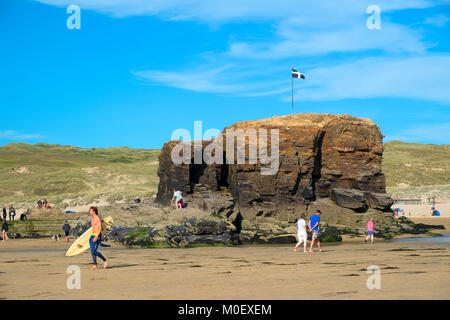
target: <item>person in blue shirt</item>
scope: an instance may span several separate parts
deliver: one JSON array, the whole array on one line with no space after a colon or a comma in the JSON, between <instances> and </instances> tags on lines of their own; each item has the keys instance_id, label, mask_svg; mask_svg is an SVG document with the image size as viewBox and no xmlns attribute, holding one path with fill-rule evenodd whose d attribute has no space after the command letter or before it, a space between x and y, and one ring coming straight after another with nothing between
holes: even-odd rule
<instances>
[{"instance_id":1,"label":"person in blue shirt","mask_svg":"<svg viewBox=\"0 0 450 320\"><path fill-rule=\"evenodd\" d=\"M312 232L312 236L310 248L309 252L313 252L313 247L315 240L317 243L317 245L321 253L323 251L320 246L319 233L319 229L320 217L321 211L317 209L315 214L311 216L309 223L309 231Z\"/></svg>"}]
</instances>

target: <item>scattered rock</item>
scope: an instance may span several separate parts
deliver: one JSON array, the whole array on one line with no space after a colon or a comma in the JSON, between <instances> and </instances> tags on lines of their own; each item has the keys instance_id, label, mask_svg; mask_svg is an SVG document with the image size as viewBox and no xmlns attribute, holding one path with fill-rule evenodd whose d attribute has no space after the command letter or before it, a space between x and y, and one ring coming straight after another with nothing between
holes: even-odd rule
<instances>
[{"instance_id":1,"label":"scattered rock","mask_svg":"<svg viewBox=\"0 0 450 320\"><path fill-rule=\"evenodd\" d=\"M109 238L123 243L129 245L137 245L145 247L187 247L201 244L206 245L228 245L237 244L238 239L236 233L236 228L224 218L210 215L212 216L194 217L187 218L179 223L175 223L166 221L162 221L149 227L120 227L116 226L112 231L107 234Z\"/></svg>"},{"instance_id":2,"label":"scattered rock","mask_svg":"<svg viewBox=\"0 0 450 320\"><path fill-rule=\"evenodd\" d=\"M366 199L363 192L358 190L353 189L335 188L331 191L331 200L339 206L346 208L352 209L358 212L362 212L367 210L368 206L366 202Z\"/></svg>"}]
</instances>

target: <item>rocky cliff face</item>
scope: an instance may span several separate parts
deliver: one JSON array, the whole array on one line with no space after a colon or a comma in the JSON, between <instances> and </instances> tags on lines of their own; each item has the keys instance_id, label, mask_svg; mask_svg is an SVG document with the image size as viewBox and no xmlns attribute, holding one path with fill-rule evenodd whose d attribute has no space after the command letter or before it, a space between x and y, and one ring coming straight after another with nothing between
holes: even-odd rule
<instances>
[{"instance_id":1,"label":"rocky cliff face","mask_svg":"<svg viewBox=\"0 0 450 320\"><path fill-rule=\"evenodd\" d=\"M169 204L174 189L181 190L191 205L210 209L217 206L216 214L222 212L233 219L244 219L253 220L258 217L270 217L285 221L294 221L303 212L320 207L320 203L326 203L327 210L345 208L354 212L363 213L369 211L388 211L393 201L385 192L385 178L381 169L381 163L383 150L382 135L377 125L370 120L357 118L346 115L314 114L297 114L260 120L239 122L225 129L219 138L223 140L223 155L212 153L217 159L223 157L223 163L208 164L204 159L202 163L194 164L194 150L192 142L190 153L184 156L191 159L191 164L174 164L171 158L172 151L179 141L170 141L165 144L160 155L158 174L160 178L157 201L163 204ZM245 144L239 145L238 140L232 145L230 136L226 134L232 130L246 134ZM264 156L263 148L272 156L278 154L278 161L262 164ZM262 174L262 169L276 166L272 174ZM249 149L256 146L258 150L255 162ZM236 164L236 157L245 154L245 163ZM265 146L261 128L267 131L267 149ZM201 146L203 152L212 141L202 141ZM227 163L226 159L235 154L234 163ZM278 129L278 139L270 140L275 133ZM275 152L277 148L271 149L278 143L279 153ZM213 140L218 144L220 139ZM217 205L223 201L223 206ZM256 133L256 139L252 134Z\"/></svg>"}]
</instances>

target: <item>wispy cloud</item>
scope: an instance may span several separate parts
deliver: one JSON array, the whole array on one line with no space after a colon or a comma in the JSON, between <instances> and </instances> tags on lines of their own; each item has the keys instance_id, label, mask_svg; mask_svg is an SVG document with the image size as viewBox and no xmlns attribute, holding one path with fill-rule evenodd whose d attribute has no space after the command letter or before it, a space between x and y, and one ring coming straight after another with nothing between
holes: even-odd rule
<instances>
[{"instance_id":1,"label":"wispy cloud","mask_svg":"<svg viewBox=\"0 0 450 320\"><path fill-rule=\"evenodd\" d=\"M367 58L348 63L313 69L307 72L308 80L301 84L301 88L294 94L298 99L311 100L338 100L352 98L365 98L396 97L429 100L445 103L450 103L450 79L447 74L450 67L450 55L430 55L412 58ZM284 100L288 101L291 97L285 97Z\"/></svg>"},{"instance_id":2,"label":"wispy cloud","mask_svg":"<svg viewBox=\"0 0 450 320\"><path fill-rule=\"evenodd\" d=\"M281 87L289 81L277 81L267 75L276 71L272 68L266 69L258 69L251 66L237 65L227 65L219 67L213 64L208 64L194 69L190 69L173 71L149 70L139 71L134 71L131 73L140 80L153 85L161 85L194 91L201 92L255 96L270 95L286 91L284 87L274 90L274 87Z\"/></svg>"},{"instance_id":3,"label":"wispy cloud","mask_svg":"<svg viewBox=\"0 0 450 320\"><path fill-rule=\"evenodd\" d=\"M220 74L223 73L232 66L224 66L217 68L206 68L191 70L167 71L156 70L136 71L131 72L139 79L153 84L157 84L199 92L212 92L217 93L234 92L240 88L236 85L220 83L220 81L224 81L224 77Z\"/></svg>"},{"instance_id":4,"label":"wispy cloud","mask_svg":"<svg viewBox=\"0 0 450 320\"><path fill-rule=\"evenodd\" d=\"M13 140L30 140L39 139L43 138L43 136L36 134L26 134L20 133L16 131L10 130L6 130L4 131L0 131L0 139Z\"/></svg>"},{"instance_id":5,"label":"wispy cloud","mask_svg":"<svg viewBox=\"0 0 450 320\"><path fill-rule=\"evenodd\" d=\"M407 142L414 142L429 143L431 142L439 144L450 144L450 123L430 123L423 125L416 125L406 129L401 130L394 135L388 136L385 139L385 141L395 140L399 140Z\"/></svg>"},{"instance_id":6,"label":"wispy cloud","mask_svg":"<svg viewBox=\"0 0 450 320\"><path fill-rule=\"evenodd\" d=\"M275 1L271 0L207 0L173 0L169 1L153 0L77 0L75 3L83 9L88 9L119 17L142 15L150 15L172 20L192 20L210 23L222 23L232 21L278 20L300 15L308 18L311 23L329 21L338 19L342 21L348 16L360 15L368 6L373 4L373 0L342 0L338 1L318 0L314 1L282 0ZM432 6L440 2L435 0L377 0L376 4L385 11L413 8L424 8ZM73 0L35 0L44 3L63 7L74 4Z\"/></svg>"},{"instance_id":7,"label":"wispy cloud","mask_svg":"<svg viewBox=\"0 0 450 320\"><path fill-rule=\"evenodd\" d=\"M341 24L332 25L325 29L311 29L306 32L303 21L294 19L282 23L278 28L277 33L279 39L265 42L242 42L238 41L231 44L229 52L231 56L243 58L276 59L326 54L336 52L361 52L371 50L378 50L390 53L417 53L422 52L433 45L433 44L422 41L420 31L412 30L405 26L384 22L381 30L374 31L368 29L359 21L349 25Z\"/></svg>"},{"instance_id":8,"label":"wispy cloud","mask_svg":"<svg viewBox=\"0 0 450 320\"><path fill-rule=\"evenodd\" d=\"M442 14L440 14L432 17L428 17L423 23L435 26L442 27L447 24L450 20L450 18Z\"/></svg>"}]
</instances>

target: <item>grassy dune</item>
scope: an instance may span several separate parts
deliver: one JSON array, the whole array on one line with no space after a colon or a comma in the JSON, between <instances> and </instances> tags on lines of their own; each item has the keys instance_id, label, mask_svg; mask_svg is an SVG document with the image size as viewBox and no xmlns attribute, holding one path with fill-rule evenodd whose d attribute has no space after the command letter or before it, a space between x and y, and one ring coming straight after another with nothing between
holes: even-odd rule
<instances>
[{"instance_id":1,"label":"grassy dune","mask_svg":"<svg viewBox=\"0 0 450 320\"><path fill-rule=\"evenodd\" d=\"M435 196L440 199L450 199L450 145L439 145L412 143L406 143L398 141L385 142L385 149L383 157L383 169L386 179L387 191L396 198L419 198L422 196Z\"/></svg>"},{"instance_id":2,"label":"grassy dune","mask_svg":"<svg viewBox=\"0 0 450 320\"><path fill-rule=\"evenodd\" d=\"M160 150L149 150L131 149L126 147L118 148L94 148L86 149L67 146L40 144L32 145L20 143L13 143L0 148L0 205L13 204L17 206L33 204L40 198L46 198L50 202L62 208L88 204L94 201L102 200L110 203L116 201L139 196L150 196L156 192L158 183L156 174L158 166L157 159Z\"/></svg>"},{"instance_id":3,"label":"grassy dune","mask_svg":"<svg viewBox=\"0 0 450 320\"><path fill-rule=\"evenodd\" d=\"M106 204L118 201L152 196L156 193L158 182L157 171L159 150L130 149L126 147L118 148L80 148L58 145L13 143L0 148L0 206L13 204L20 210L32 205L39 199L45 198L59 208L71 208L97 202ZM392 141L385 144L383 167L386 178L388 192L396 198L428 196L436 196L440 199L450 199L450 145L440 145L442 146Z\"/></svg>"}]
</instances>

